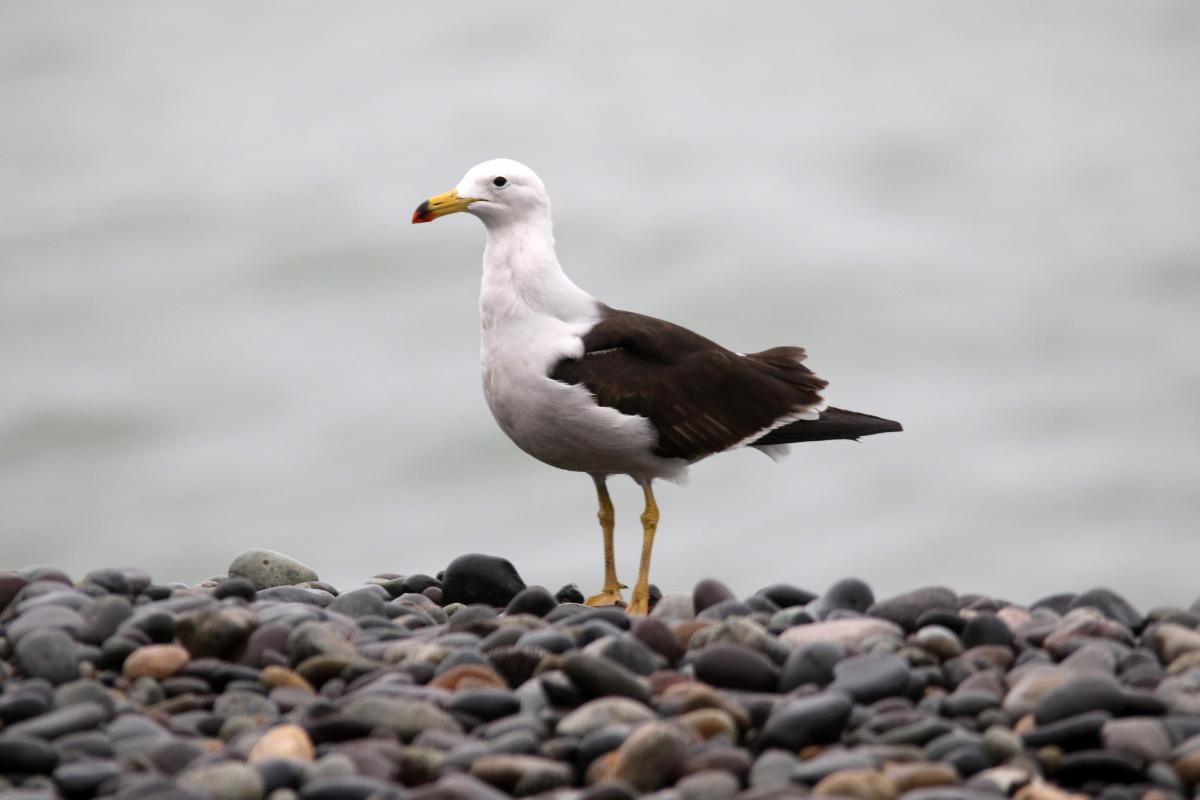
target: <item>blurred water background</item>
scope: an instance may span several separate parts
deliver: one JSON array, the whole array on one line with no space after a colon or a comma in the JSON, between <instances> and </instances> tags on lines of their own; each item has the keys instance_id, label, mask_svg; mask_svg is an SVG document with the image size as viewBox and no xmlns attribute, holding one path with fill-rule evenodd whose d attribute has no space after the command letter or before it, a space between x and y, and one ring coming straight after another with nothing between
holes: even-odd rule
<instances>
[{"instance_id":1,"label":"blurred water background","mask_svg":"<svg viewBox=\"0 0 1200 800\"><path fill-rule=\"evenodd\" d=\"M1188 2L667 3L4 3L0 21L0 568L52 562L76 574L101 565L140 564L163 580L195 581L221 572L243 547L270 546L307 562L343 589L378 571L437 572L453 555L476 550L510 557L530 582L599 588L601 553L591 481L529 460L495 428L479 391L477 296L483 227L464 215L413 228L411 209L483 159L506 155L529 163L546 179L555 207L560 258L576 282L614 306L671 318L740 351L800 343L839 405L901 419L908 431L862 442L801 445L780 465L748 450L697 465L688 488L665 487L653 580L671 591L716 574L743 592L782 579L818 589L847 574L867 578L880 594L934 582L1029 601L1052 591L1108 584L1142 605L1192 602L1200 587L1200 5ZM615 484L620 572L631 583L640 543L640 492L624 479Z\"/></svg>"}]
</instances>

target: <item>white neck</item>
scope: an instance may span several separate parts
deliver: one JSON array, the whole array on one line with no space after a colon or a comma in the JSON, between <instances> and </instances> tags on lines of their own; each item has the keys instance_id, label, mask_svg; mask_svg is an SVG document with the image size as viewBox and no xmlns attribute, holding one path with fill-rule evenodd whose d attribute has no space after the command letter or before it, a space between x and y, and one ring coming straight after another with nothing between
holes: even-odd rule
<instances>
[{"instance_id":1,"label":"white neck","mask_svg":"<svg viewBox=\"0 0 1200 800\"><path fill-rule=\"evenodd\" d=\"M597 301L573 283L562 270L555 251L552 225L549 215L545 214L512 222L488 221L480 301L483 326L487 328L504 318L522 317L531 313L550 316L566 322L576 322L595 317L598 307Z\"/></svg>"}]
</instances>

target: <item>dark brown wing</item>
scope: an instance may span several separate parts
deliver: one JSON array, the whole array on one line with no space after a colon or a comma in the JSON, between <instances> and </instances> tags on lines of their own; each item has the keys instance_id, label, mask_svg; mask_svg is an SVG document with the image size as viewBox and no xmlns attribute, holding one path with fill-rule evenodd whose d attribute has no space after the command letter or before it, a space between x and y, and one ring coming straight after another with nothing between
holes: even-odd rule
<instances>
[{"instance_id":1,"label":"dark brown wing","mask_svg":"<svg viewBox=\"0 0 1200 800\"><path fill-rule=\"evenodd\" d=\"M804 407L819 404L826 382L800 363L804 356L803 348L782 347L742 356L680 326L640 314L607 309L601 321L584 337L585 353L582 358L559 361L549 376L564 383L585 385L601 405L648 418L658 431L657 455L693 461L743 442Z\"/></svg>"}]
</instances>

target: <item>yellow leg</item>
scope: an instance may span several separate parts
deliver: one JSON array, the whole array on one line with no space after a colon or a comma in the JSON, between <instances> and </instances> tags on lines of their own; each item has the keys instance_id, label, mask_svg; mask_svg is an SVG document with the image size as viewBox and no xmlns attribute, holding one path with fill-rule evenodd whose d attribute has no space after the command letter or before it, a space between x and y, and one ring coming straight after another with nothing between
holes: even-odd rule
<instances>
[{"instance_id":1,"label":"yellow leg","mask_svg":"<svg viewBox=\"0 0 1200 800\"><path fill-rule=\"evenodd\" d=\"M616 576L613 534L615 522L614 508L603 476L593 476L596 485L599 504L598 518L602 529L604 542L604 567L605 573L603 590L599 594L589 597L586 602L592 606L605 606L624 603L620 590L626 588Z\"/></svg>"},{"instance_id":2,"label":"yellow leg","mask_svg":"<svg viewBox=\"0 0 1200 800\"><path fill-rule=\"evenodd\" d=\"M643 545L638 577L628 609L628 613L644 615L649 613L649 570L654 539L659 518L659 511L652 490L651 484L647 482L643 487L645 498L645 509L641 517L644 534Z\"/></svg>"}]
</instances>

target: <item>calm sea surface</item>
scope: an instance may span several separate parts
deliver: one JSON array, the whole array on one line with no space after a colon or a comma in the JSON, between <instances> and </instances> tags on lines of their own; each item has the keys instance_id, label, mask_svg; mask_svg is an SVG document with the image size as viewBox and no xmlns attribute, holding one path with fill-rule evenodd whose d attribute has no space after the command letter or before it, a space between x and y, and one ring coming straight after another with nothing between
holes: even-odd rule
<instances>
[{"instance_id":1,"label":"calm sea surface","mask_svg":"<svg viewBox=\"0 0 1200 800\"><path fill-rule=\"evenodd\" d=\"M779 465L750 450L697 465L689 487L663 486L654 580L671 591L716 574L742 592L785 578L815 589L857 574L883 594L932 582L1029 601L1052 591L1110 584L1142 606L1193 601L1200 586L1200 4L1089 2L1056 3L676 4L435 3L7 3L0 12L0 568L52 562L76 574L101 565L140 564L164 580L195 581L221 572L240 549L263 545L294 555L345 587L377 571L435 572L467 550L506 555L531 583L599 585L601 560L591 481L533 462L494 426L479 391L477 297L483 228L465 216L413 228L411 209L487 157L514 156L540 172L555 202L560 257L574 280L612 305L670 318L740 350L803 344L837 404L902 420L908 431L861 442L799 446ZM640 493L624 480L615 485L620 571L632 583L639 546Z\"/></svg>"}]
</instances>

